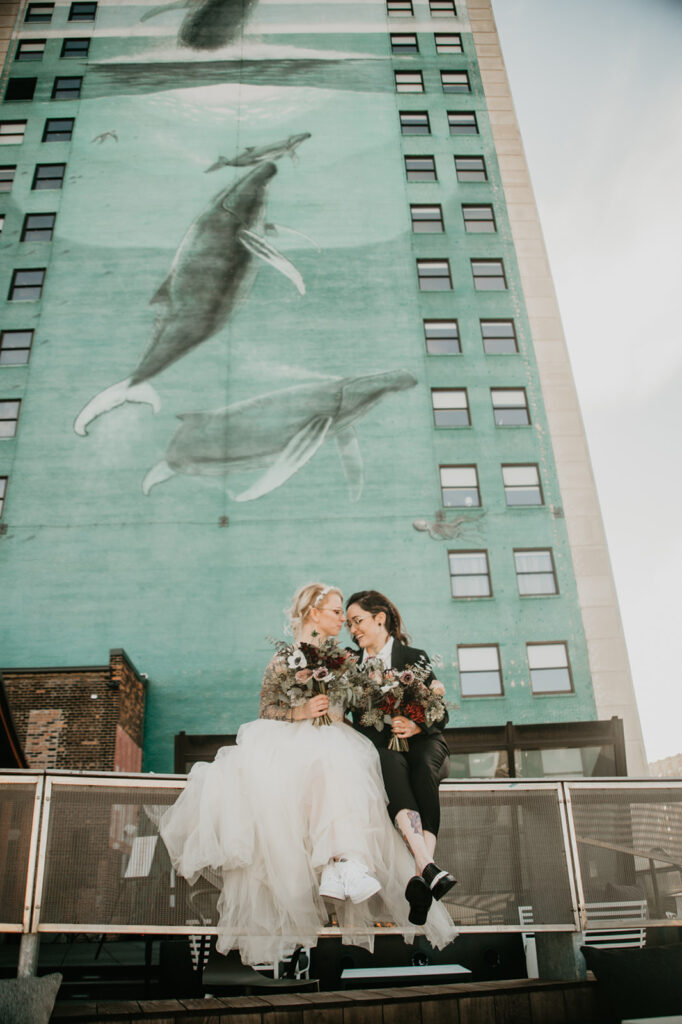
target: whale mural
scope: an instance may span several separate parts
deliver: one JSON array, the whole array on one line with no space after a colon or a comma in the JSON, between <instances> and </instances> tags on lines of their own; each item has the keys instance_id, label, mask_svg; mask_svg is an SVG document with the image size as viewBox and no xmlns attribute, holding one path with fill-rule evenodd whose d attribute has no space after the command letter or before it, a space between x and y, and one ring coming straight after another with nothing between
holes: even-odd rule
<instances>
[{"instance_id":1,"label":"whale mural","mask_svg":"<svg viewBox=\"0 0 682 1024\"><path fill-rule=\"evenodd\" d=\"M255 483L233 497L235 501L244 502L259 498L285 483L312 458L328 437L334 437L348 485L351 501L358 501L363 489L363 464L354 424L387 395L414 387L418 381L407 371L396 370L367 375L316 381L269 393L216 410L178 415L182 424L171 441L165 459L155 465L144 478L143 491L147 496L153 487L177 474L217 476L239 471L264 470Z\"/></svg>"},{"instance_id":2,"label":"whale mural","mask_svg":"<svg viewBox=\"0 0 682 1024\"><path fill-rule=\"evenodd\" d=\"M256 275L259 260L269 264L290 279L301 295L305 293L304 281L295 266L264 238L267 187L278 170L273 162L258 165L230 187L217 194L190 227L180 244L167 277L150 301L160 306L151 341L141 360L130 375L95 395L75 418L74 431L83 437L93 419L127 402L148 403L156 413L160 407L160 398L148 381L215 334L225 324L236 305L248 294Z\"/></svg>"},{"instance_id":3,"label":"whale mural","mask_svg":"<svg viewBox=\"0 0 682 1024\"><path fill-rule=\"evenodd\" d=\"M285 139L266 146L258 147L249 146L242 152L235 157L229 159L223 156L219 156L216 162L206 169L207 174L226 166L233 166L237 167L254 165L268 160L273 161L287 155L296 163L298 159L296 152L297 147L311 137L311 133L306 132L292 135Z\"/></svg>"},{"instance_id":4,"label":"whale mural","mask_svg":"<svg viewBox=\"0 0 682 1024\"><path fill-rule=\"evenodd\" d=\"M178 45L198 50L214 50L233 42L238 36L256 4L258 0L179 0L174 2L157 6L144 13L140 20L145 21L172 10L187 10L178 32Z\"/></svg>"}]
</instances>

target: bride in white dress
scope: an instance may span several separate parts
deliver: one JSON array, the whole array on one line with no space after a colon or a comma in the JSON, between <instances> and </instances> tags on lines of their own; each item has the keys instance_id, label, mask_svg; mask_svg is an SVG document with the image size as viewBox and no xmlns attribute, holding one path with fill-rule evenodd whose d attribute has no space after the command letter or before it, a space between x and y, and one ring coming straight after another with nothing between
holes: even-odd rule
<instances>
[{"instance_id":1,"label":"bride in white dress","mask_svg":"<svg viewBox=\"0 0 682 1024\"><path fill-rule=\"evenodd\" d=\"M239 728L236 746L220 748L213 763L197 763L191 770L185 790L161 819L160 831L176 871L193 884L203 871L222 874L217 947L222 954L238 947L243 963L277 962L299 945L316 946L319 930L327 925L331 901L345 942L372 949L374 922L393 922L411 943L416 928L408 922L409 907L404 896L405 885L414 872L413 859L390 821L376 746L343 721L342 711L329 706L328 697L318 694L294 709L284 699L279 684L283 661L277 654L265 669L258 719ZM289 612L295 641L315 645L338 634L345 619L341 592L316 582L298 589ZM423 931L433 946L441 947L453 940L457 932L444 906L434 902ZM333 724L315 727L313 720L328 712Z\"/></svg>"}]
</instances>

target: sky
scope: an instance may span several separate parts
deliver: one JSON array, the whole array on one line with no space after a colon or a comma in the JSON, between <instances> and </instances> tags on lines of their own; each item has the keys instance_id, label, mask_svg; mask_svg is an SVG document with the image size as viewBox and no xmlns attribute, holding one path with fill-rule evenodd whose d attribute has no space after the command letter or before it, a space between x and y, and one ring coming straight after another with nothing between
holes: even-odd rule
<instances>
[{"instance_id":1,"label":"sky","mask_svg":"<svg viewBox=\"0 0 682 1024\"><path fill-rule=\"evenodd\" d=\"M649 762L682 752L682 464L682 324L679 241L682 214L682 0L493 0L493 7L547 247L582 412L603 515Z\"/></svg>"}]
</instances>

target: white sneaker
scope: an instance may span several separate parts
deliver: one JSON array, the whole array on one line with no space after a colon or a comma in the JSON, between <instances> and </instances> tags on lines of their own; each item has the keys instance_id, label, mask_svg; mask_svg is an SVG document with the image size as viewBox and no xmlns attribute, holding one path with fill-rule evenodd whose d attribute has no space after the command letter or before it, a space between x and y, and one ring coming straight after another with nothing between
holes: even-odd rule
<instances>
[{"instance_id":1,"label":"white sneaker","mask_svg":"<svg viewBox=\"0 0 682 1024\"><path fill-rule=\"evenodd\" d=\"M343 882L339 873L339 862L332 861L323 868L319 889L320 896L343 901L346 895Z\"/></svg>"},{"instance_id":2,"label":"white sneaker","mask_svg":"<svg viewBox=\"0 0 682 1024\"><path fill-rule=\"evenodd\" d=\"M345 896L351 899L353 903L358 904L368 899L382 889L378 880L369 874L367 868L362 862L351 859L337 861L336 865L339 877L343 885Z\"/></svg>"}]
</instances>

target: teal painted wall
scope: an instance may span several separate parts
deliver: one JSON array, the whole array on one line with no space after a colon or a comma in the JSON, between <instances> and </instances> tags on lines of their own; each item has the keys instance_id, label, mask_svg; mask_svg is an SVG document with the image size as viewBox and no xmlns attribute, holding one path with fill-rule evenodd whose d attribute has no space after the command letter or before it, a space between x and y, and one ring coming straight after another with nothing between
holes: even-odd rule
<instances>
[{"instance_id":1,"label":"teal painted wall","mask_svg":"<svg viewBox=\"0 0 682 1024\"><path fill-rule=\"evenodd\" d=\"M3 605L0 627L0 665L100 664L110 647L122 646L149 681L145 769L169 770L175 732L231 732L255 714L262 670L271 652L266 636L282 634L284 608L297 585L317 577L350 591L370 586L385 590L401 608L414 641L442 660L442 676L453 702L452 725L594 719L594 701L564 522L543 404L486 110L466 18L430 20L427 4L416 2L417 21L387 17L384 2L269 3L259 0L233 43L211 51L178 46L177 32L188 12L177 8L140 21L153 5L100 2L94 24L67 23L68 5L57 4L51 25L23 25L19 36L48 39L42 62L8 61L4 76L37 75L35 100L1 104L0 119L27 119L25 142L1 147L1 163L18 165L13 189L0 197L5 219L1 240L0 297L6 298L14 268L48 268L40 302L0 302L1 329L35 329L34 348L26 367L0 366L0 399L23 399L17 438L0 441L0 474L9 477L0 548ZM73 421L97 392L131 376L153 336L158 315L175 345L208 335L151 380L161 408L129 402L91 420L86 437L75 434ZM214 217L197 222L214 198L254 170L228 165L206 174L217 158L270 144L307 132L295 155L275 159L261 217L251 208L235 228L235 193ZM262 396L261 405L211 417L213 475L175 475L143 493L143 480L164 457L183 414L220 410ZM436 539L412 526L418 518L433 522L441 505L438 464L478 464L483 509L447 513L465 521L455 539ZM456 644L499 643L506 695L496 698L460 699ZM532 696L524 644L554 639L568 642L575 692L568 696ZM556 597L519 599L512 548L552 547L561 591ZM450 596L447 551L488 549L494 597L454 601ZM328 430L314 454L273 488L251 501L235 501L266 471L255 462L282 452L297 429L306 452ZM506 508L500 464L539 463L546 503L542 508ZM468 388L472 428L435 431L429 392L430 386ZM298 269L306 290L255 254L247 257L251 288L226 312L225 296L248 251L238 234L246 222L275 263L296 275L268 246ZM532 426L502 429L493 424L490 387L527 387ZM350 474L359 499L353 502L333 436L352 405L365 478ZM477 323L481 317L516 319L519 355L485 356ZM427 356L422 318L458 318L462 355ZM510 288L502 293L474 291L469 260L477 256L503 258ZM450 258L454 291L420 293L415 258ZM446 233L416 236L410 229L409 202L442 203ZM489 235L464 233L461 203L493 202L499 230ZM358 406L358 384L340 390L337 380L382 373L410 388L377 390L373 406ZM57 212L53 241L19 242L25 212ZM406 183L402 153L435 154L438 183ZM454 154L483 153L490 182L458 183ZM35 164L66 163L64 189L31 191ZM401 137L398 111L429 110L432 135ZM446 111L472 109L478 114L479 136L448 135ZM469 69L471 95L443 95L438 70ZM40 142L46 117L75 117L71 142ZM394 69L421 68L425 95L395 94ZM412 32L416 23L421 53L393 59L388 32ZM59 58L62 36L92 37L88 62ZM49 99L56 75L84 77L80 100ZM433 31L461 31L465 54L436 56ZM215 248L206 255L185 237L192 224L202 237L215 230ZM205 469L209 450L204 442L189 468ZM293 400L280 392L304 383L315 388ZM172 268L170 293L150 304Z\"/></svg>"}]
</instances>

